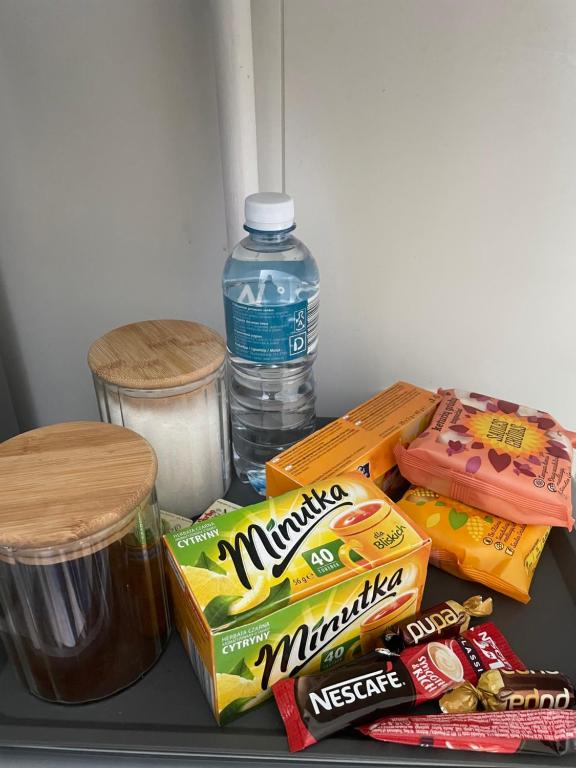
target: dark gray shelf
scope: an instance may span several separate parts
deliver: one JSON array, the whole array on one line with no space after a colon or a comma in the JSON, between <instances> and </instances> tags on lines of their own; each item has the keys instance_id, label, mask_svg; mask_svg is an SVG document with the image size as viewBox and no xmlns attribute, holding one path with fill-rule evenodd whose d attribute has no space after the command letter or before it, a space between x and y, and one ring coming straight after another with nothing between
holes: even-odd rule
<instances>
[{"instance_id":1,"label":"dark gray shelf","mask_svg":"<svg viewBox=\"0 0 576 768\"><path fill-rule=\"evenodd\" d=\"M176 633L160 661L141 681L119 695L98 703L74 707L49 704L36 699L25 691L4 656L0 656L0 764L5 765L113 765L157 764L161 757L173 764L227 766L233 761L260 766L271 766L286 763L302 766L339 764L385 766L522 766L576 766L576 755L559 759L553 755L534 758L433 750L378 744L349 730L296 755L288 754L283 727L273 702L266 703L225 728L216 726ZM574 536L556 528L551 535L534 578L531 603L526 606L494 593L494 621L503 631L520 657L532 668L559 669L576 679L576 550ZM482 590L476 585L456 579L431 567L423 604L432 604L448 598L463 599ZM249 489L235 482L228 497L244 505L257 499Z\"/></svg>"}]
</instances>

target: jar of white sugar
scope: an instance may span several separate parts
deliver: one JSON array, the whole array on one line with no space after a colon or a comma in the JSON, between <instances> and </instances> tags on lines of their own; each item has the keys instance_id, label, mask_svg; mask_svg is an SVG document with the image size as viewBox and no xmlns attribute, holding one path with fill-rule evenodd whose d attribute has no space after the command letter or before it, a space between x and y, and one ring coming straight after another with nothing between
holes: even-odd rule
<instances>
[{"instance_id":1,"label":"jar of white sugar","mask_svg":"<svg viewBox=\"0 0 576 768\"><path fill-rule=\"evenodd\" d=\"M145 437L153 447L158 459L158 475L156 486L160 509L192 518L205 510L213 501L226 493L231 477L227 398L225 386L225 342L215 331L199 323L177 320L155 320L130 324L111 331L92 344L87 361L92 372L102 421L123 425Z\"/></svg>"}]
</instances>

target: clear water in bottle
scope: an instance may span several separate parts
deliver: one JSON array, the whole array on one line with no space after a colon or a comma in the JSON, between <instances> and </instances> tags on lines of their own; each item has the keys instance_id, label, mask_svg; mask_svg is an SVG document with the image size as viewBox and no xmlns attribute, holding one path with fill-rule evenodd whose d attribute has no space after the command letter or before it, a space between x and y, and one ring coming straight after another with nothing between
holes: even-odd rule
<instances>
[{"instance_id":1,"label":"clear water in bottle","mask_svg":"<svg viewBox=\"0 0 576 768\"><path fill-rule=\"evenodd\" d=\"M228 351L228 367L234 461L236 472L242 481L248 482L261 494L265 494L265 463L277 454L312 432L315 418L315 396L313 366L317 351L318 333L319 274L316 262L305 245L294 236L294 203L288 195L276 193L263 193L249 196L245 204L247 237L238 243L227 260L223 275L223 285Z\"/></svg>"}]
</instances>

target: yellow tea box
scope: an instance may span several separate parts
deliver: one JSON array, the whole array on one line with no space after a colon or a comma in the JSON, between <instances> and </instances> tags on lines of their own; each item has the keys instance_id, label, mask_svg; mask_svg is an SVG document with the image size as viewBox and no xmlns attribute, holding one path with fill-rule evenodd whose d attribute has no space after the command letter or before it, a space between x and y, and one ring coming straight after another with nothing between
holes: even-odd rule
<instances>
[{"instance_id":1,"label":"yellow tea box","mask_svg":"<svg viewBox=\"0 0 576 768\"><path fill-rule=\"evenodd\" d=\"M419 610L427 568L431 541L371 482L357 472L347 473L167 534L165 540L175 622L217 720L223 725L268 697L271 685L280 678L329 668L375 647L385 627Z\"/></svg>"},{"instance_id":2,"label":"yellow tea box","mask_svg":"<svg viewBox=\"0 0 576 768\"><path fill-rule=\"evenodd\" d=\"M407 444L427 427L436 408L441 399L438 395L405 382L398 382L333 422L273 458L266 466L266 489L269 497L348 471L358 470L390 494L395 478L396 461L393 450L396 443Z\"/></svg>"}]
</instances>

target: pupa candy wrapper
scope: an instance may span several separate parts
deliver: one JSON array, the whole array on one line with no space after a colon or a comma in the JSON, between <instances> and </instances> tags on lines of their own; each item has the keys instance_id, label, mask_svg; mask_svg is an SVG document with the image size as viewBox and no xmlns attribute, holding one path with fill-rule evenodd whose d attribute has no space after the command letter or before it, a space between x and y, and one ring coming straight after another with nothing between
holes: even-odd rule
<instances>
[{"instance_id":1,"label":"pupa candy wrapper","mask_svg":"<svg viewBox=\"0 0 576 768\"><path fill-rule=\"evenodd\" d=\"M394 450L401 474L412 483L520 524L536 524L572 528L571 473L573 447L576 435L566 430L548 413L497 398L459 390L438 390L442 398L428 428L406 447L397 444Z\"/></svg>"},{"instance_id":2,"label":"pupa candy wrapper","mask_svg":"<svg viewBox=\"0 0 576 768\"><path fill-rule=\"evenodd\" d=\"M469 627L471 617L485 617L491 614L493 606L491 598L484 599L480 596L473 596L461 604L454 600L449 600L418 612L409 618L404 620L384 631L382 638L382 646L397 654L406 648L437 639L451 637L464 633Z\"/></svg>"},{"instance_id":3,"label":"pupa candy wrapper","mask_svg":"<svg viewBox=\"0 0 576 768\"><path fill-rule=\"evenodd\" d=\"M468 681L448 692L440 700L440 708L446 714L474 712L479 707L489 711L497 711L523 709L565 709L575 706L575 693L573 683L564 675L558 672L525 670L498 670L494 669L481 674L476 685Z\"/></svg>"}]
</instances>

